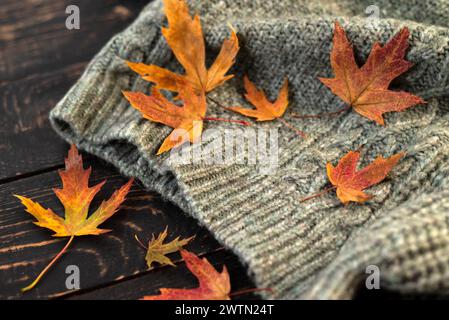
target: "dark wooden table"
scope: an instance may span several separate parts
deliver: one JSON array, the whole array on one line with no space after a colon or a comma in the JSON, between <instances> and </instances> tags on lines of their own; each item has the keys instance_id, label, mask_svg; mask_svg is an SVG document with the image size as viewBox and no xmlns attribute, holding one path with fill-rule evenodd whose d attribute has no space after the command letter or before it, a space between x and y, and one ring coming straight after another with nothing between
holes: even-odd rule
<instances>
[{"instance_id":1,"label":"dark wooden table","mask_svg":"<svg viewBox=\"0 0 449 320\"><path fill-rule=\"evenodd\" d=\"M112 36L129 25L148 1L131 0L2 0L0 7L0 299L136 299L148 294L157 294L160 287L196 287L198 282L188 271L178 253L171 254L178 267L159 267L147 272L143 250L134 239L135 234L146 240L169 225L169 239L179 235L184 237L196 235L195 240L185 248L207 258L219 271L224 263L228 268L233 291L254 287L236 256L222 247L208 232L175 206L162 200L160 195L145 191L135 183L121 211L101 226L114 231L99 237L89 236L76 238L71 248L49 272L35 289L25 294L20 294L20 289L31 282L68 240L51 237L52 232L34 225L34 219L12 194L24 195L62 214L62 207L52 192L52 188L61 186L57 170L61 168L69 146L50 128L48 113L76 81L89 61ZM116 170L95 157L84 154L84 165L93 167L92 184L107 178L107 183L91 206L97 207L101 201L126 181ZM81 29L69 30L65 28L66 7L71 4L79 5L81 16ZM81 290L66 290L67 265L77 265L80 270ZM240 298L255 297L246 295Z\"/></svg>"}]
</instances>

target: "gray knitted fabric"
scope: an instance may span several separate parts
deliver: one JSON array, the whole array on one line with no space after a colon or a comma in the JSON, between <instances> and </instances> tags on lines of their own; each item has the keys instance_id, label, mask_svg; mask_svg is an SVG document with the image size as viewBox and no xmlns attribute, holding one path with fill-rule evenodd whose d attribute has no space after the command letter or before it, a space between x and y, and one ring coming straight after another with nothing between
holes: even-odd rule
<instances>
[{"instance_id":1,"label":"gray knitted fabric","mask_svg":"<svg viewBox=\"0 0 449 320\"><path fill-rule=\"evenodd\" d=\"M420 293L449 294L449 2L445 0L419 1L397 1L377 0L379 19L368 18L365 10L373 1L227 0L191 1L191 11L200 13L206 38L208 59L212 61L229 32L228 21L237 29L242 48L232 73L237 76L210 94L224 105L248 106L242 98L242 75L246 74L273 99L286 75L290 82L290 104L284 118L310 135L306 141L277 121L253 123L259 128L278 129L279 156L278 169L270 174L261 174L256 165L232 164L202 164L164 165L167 154L157 157L155 152L172 129L146 120L122 97L121 90L148 92L150 84L142 80L127 67L123 59L157 65L182 73L182 69L175 59L161 34L160 28L165 22L160 0L150 3L130 27L113 38L93 60L81 78L51 113L51 121L56 131L65 139L115 165L124 175L137 177L149 189L157 191L195 217L225 245L233 250L247 266L257 285L273 288L274 296L264 292L266 298L294 299L301 298L351 298L359 286L364 284L367 265L379 266L381 274L381 287L407 294ZM386 126L382 127L352 111L333 117L303 120L291 118L290 112L310 114L337 110L345 105L316 78L333 76L329 58L335 19L341 23L354 47L358 61L365 62L374 41L386 42L405 25L411 30L407 59L416 65L393 83L393 88L408 91L425 99L428 104L413 107L403 112L385 114ZM385 181L367 191L376 196L365 204L342 205L333 192L305 203L297 201L329 186L324 164L329 160L335 165L348 150L354 150L364 144L361 165L369 163L378 155L389 156L405 149L408 153ZM245 118L209 104L208 116L241 119ZM204 127L221 130L237 128L235 124L208 121Z\"/></svg>"}]
</instances>

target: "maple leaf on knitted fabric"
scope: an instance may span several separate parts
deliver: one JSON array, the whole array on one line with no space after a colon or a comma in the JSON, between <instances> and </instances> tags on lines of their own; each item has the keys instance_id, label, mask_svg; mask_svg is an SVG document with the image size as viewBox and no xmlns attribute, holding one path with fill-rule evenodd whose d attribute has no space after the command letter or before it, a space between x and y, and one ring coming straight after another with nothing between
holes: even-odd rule
<instances>
[{"instance_id":1,"label":"maple leaf on knitted fabric","mask_svg":"<svg viewBox=\"0 0 449 320\"><path fill-rule=\"evenodd\" d=\"M390 41L383 46L379 42L375 43L365 64L360 68L356 63L353 50L345 32L338 22L335 22L335 27L331 57L331 63L335 78L319 78L331 91L349 105L344 110L351 107L359 114L374 121L380 125L384 125L383 114L387 112L402 111L415 105L425 103L425 101L419 97L403 91L393 91L388 89L392 80L408 70L414 64L404 59L408 46L409 30L405 27L398 32Z\"/></svg>"},{"instance_id":2,"label":"maple leaf on knitted fabric","mask_svg":"<svg viewBox=\"0 0 449 320\"><path fill-rule=\"evenodd\" d=\"M372 196L364 192L363 190L377 184L386 178L388 174L405 154L403 151L388 158L384 158L380 155L371 163L362 169L357 171L357 165L360 158L360 151L349 151L345 156L341 158L335 168L331 163L327 163L326 168L328 177L333 186L324 190L317 194L308 197L301 200L301 202L320 196L325 193L335 189L337 196L343 204L354 202L362 203L372 198Z\"/></svg>"},{"instance_id":3,"label":"maple leaf on knitted fabric","mask_svg":"<svg viewBox=\"0 0 449 320\"><path fill-rule=\"evenodd\" d=\"M177 59L185 70L185 74L181 75L155 65L147 65L143 63L136 63L128 61L127 63L130 68L141 76L144 80L155 83L157 88L177 92L178 90L177 81L182 80L190 84L195 91L200 92L210 92L234 76L232 75L225 75L235 62L236 56L239 50L239 42L235 32L231 27L231 34L230 38L225 40L217 57L208 70L206 67L206 54L205 43L200 18L197 14L192 18L189 13L189 9L185 0L164 0L164 9L168 22L168 28L162 28L162 33Z\"/></svg>"},{"instance_id":4,"label":"maple leaf on knitted fabric","mask_svg":"<svg viewBox=\"0 0 449 320\"><path fill-rule=\"evenodd\" d=\"M239 107L229 107L228 109L246 116L256 118L256 121L267 121L276 119L283 116L288 106L288 79L285 80L279 92L277 100L272 103L266 97L264 92L260 90L245 76L244 79L245 97L256 109L251 109Z\"/></svg>"},{"instance_id":5,"label":"maple leaf on knitted fabric","mask_svg":"<svg viewBox=\"0 0 449 320\"><path fill-rule=\"evenodd\" d=\"M227 109L249 117L256 118L256 121L264 121L277 120L294 131L300 136L305 137L305 133L299 130L282 118L289 104L288 97L288 80L285 79L277 98L274 102L270 102L267 98L263 90L259 89L253 84L246 75L244 78L244 87L246 91L245 96L246 100L252 104L255 109L252 109L240 107L228 107Z\"/></svg>"},{"instance_id":6,"label":"maple leaf on knitted fabric","mask_svg":"<svg viewBox=\"0 0 449 320\"><path fill-rule=\"evenodd\" d=\"M50 268L68 248L75 236L94 235L99 235L112 230L100 229L97 227L104 222L117 212L119 207L124 200L132 185L134 179L131 179L118 190L116 190L108 200L101 203L97 210L88 217L89 205L106 181L104 181L92 187L88 187L88 182L91 171L91 168L84 170L82 162L82 158L74 144L69 151L68 156L65 160L65 170L60 170L59 174L62 180L62 189L52 189L63 205L65 210L65 219L54 213L52 209L45 209L38 203L24 196L15 195L25 207L27 212L34 216L37 220L34 224L41 227L49 229L55 232L54 237L70 237L69 241L63 249L50 263L35 280L35 281L21 291L27 291L33 288Z\"/></svg>"},{"instance_id":7,"label":"maple leaf on knitted fabric","mask_svg":"<svg viewBox=\"0 0 449 320\"><path fill-rule=\"evenodd\" d=\"M159 155L172 149L182 144L187 141L193 143L199 140L201 136L207 108L206 97L203 92L198 93L194 91L190 84L180 81L179 83L179 97L185 103L181 108L167 99L162 94L157 88L153 87L150 97L140 92L122 92L126 98L135 109L139 110L146 119L166 125L174 129L168 137L164 141L156 154Z\"/></svg>"}]
</instances>

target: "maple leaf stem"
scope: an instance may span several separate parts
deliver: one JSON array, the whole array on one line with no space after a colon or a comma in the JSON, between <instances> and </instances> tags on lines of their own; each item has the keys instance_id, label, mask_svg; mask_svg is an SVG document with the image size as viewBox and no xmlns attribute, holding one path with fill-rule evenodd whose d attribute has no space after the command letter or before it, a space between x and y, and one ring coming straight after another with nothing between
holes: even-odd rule
<instances>
[{"instance_id":1,"label":"maple leaf stem","mask_svg":"<svg viewBox=\"0 0 449 320\"><path fill-rule=\"evenodd\" d=\"M236 120L220 118L210 117L205 117L201 120L206 121L219 121L224 122L235 123L240 124L246 126L251 126L251 124L245 121L241 120Z\"/></svg>"},{"instance_id":2,"label":"maple leaf stem","mask_svg":"<svg viewBox=\"0 0 449 320\"><path fill-rule=\"evenodd\" d=\"M148 247L144 245L138 237L136 234L135 236L134 236L139 245L146 250L148 250Z\"/></svg>"},{"instance_id":3,"label":"maple leaf stem","mask_svg":"<svg viewBox=\"0 0 449 320\"><path fill-rule=\"evenodd\" d=\"M286 121L285 119L281 118L277 118L278 120L286 126L294 131L300 136L304 138L306 138L307 137L305 133L295 127Z\"/></svg>"},{"instance_id":4,"label":"maple leaf stem","mask_svg":"<svg viewBox=\"0 0 449 320\"><path fill-rule=\"evenodd\" d=\"M352 105L348 105L341 109L333 112L327 112L321 113L314 115L300 115L295 113L291 113L292 116L296 118L305 119L314 119L321 118L325 116L334 116L342 113L350 109Z\"/></svg>"},{"instance_id":5,"label":"maple leaf stem","mask_svg":"<svg viewBox=\"0 0 449 320\"><path fill-rule=\"evenodd\" d=\"M331 191L335 189L336 187L337 186L333 186L328 188L327 188L320 192L311 196L306 197L299 201L301 203L306 201L320 196L326 194L326 193Z\"/></svg>"},{"instance_id":6,"label":"maple leaf stem","mask_svg":"<svg viewBox=\"0 0 449 320\"><path fill-rule=\"evenodd\" d=\"M208 95L207 94L207 99L208 99L214 103L218 106L224 109L228 110L230 109L226 107L221 104L220 102L213 98Z\"/></svg>"},{"instance_id":7,"label":"maple leaf stem","mask_svg":"<svg viewBox=\"0 0 449 320\"><path fill-rule=\"evenodd\" d=\"M249 289L243 289L229 294L229 296L237 296L249 293L264 291L270 292L272 294L275 292L270 288L251 288Z\"/></svg>"},{"instance_id":8,"label":"maple leaf stem","mask_svg":"<svg viewBox=\"0 0 449 320\"><path fill-rule=\"evenodd\" d=\"M72 235L67 243L64 247L53 259L42 271L38 276L30 285L26 287L21 289L22 293L30 290L34 288L38 283L41 279L52 266L66 251L72 242L75 236L73 235Z\"/></svg>"},{"instance_id":9,"label":"maple leaf stem","mask_svg":"<svg viewBox=\"0 0 449 320\"><path fill-rule=\"evenodd\" d=\"M203 118L203 120L210 121L221 121L226 122L237 123L246 126L250 126L252 125L248 122L241 120L236 120L217 118ZM207 94L207 99L208 99L214 103L221 108L228 110L230 109L226 107L221 104L220 102L213 98L208 95Z\"/></svg>"}]
</instances>

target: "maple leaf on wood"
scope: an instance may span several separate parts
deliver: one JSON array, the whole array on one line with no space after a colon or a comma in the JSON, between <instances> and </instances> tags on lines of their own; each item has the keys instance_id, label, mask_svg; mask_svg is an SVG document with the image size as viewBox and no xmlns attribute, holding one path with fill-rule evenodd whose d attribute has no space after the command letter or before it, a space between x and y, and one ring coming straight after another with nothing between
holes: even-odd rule
<instances>
[{"instance_id":1,"label":"maple leaf on wood","mask_svg":"<svg viewBox=\"0 0 449 320\"><path fill-rule=\"evenodd\" d=\"M335 74L335 78L318 78L321 82L331 89L333 93L339 97L357 112L363 116L374 121L380 125L384 125L383 114L387 112L402 111L417 104L426 103L420 97L401 91L393 91L388 89L391 81L409 69L413 64L404 58L408 46L409 30L405 27L401 30L383 47L378 41L374 45L365 64L360 68L356 63L352 47L348 40L345 32L338 22L335 22L335 27L331 57L331 65Z\"/></svg>"},{"instance_id":2,"label":"maple leaf on wood","mask_svg":"<svg viewBox=\"0 0 449 320\"><path fill-rule=\"evenodd\" d=\"M187 267L197 278L199 282L199 286L197 288L189 289L178 289L160 288L160 295L147 296L143 297L143 300L231 300L229 295L231 288L229 275L225 265L221 273L220 273L210 264L206 258L201 259L193 253L184 250L180 250L181 254L185 262Z\"/></svg>"},{"instance_id":3,"label":"maple leaf on wood","mask_svg":"<svg viewBox=\"0 0 449 320\"><path fill-rule=\"evenodd\" d=\"M106 181L104 181L92 187L88 187L88 182L91 171L91 168L84 170L82 162L82 158L74 144L69 151L68 156L65 160L65 170L59 170L59 174L62 180L63 185L62 189L53 189L56 195L64 206L65 214L65 219L54 213L52 209L45 209L38 203L24 196L15 195L25 207L27 212L34 216L38 220L34 223L38 226L49 229L55 232L54 237L70 237L69 241L62 251L58 254L31 285L21 290L26 291L32 289L47 271L66 250L73 240L75 236L92 235L98 235L111 231L104 229L99 229L98 226L104 222L117 212L119 207L124 200L132 185L134 179L131 179L111 196L108 201L103 201L95 212L88 217L89 206L94 197L99 191Z\"/></svg>"},{"instance_id":4,"label":"maple leaf on wood","mask_svg":"<svg viewBox=\"0 0 449 320\"><path fill-rule=\"evenodd\" d=\"M164 141L158 150L157 155L161 154L188 141L195 143L201 136L203 128L203 121L207 110L206 97L204 93L196 93L191 86L181 81L179 83L179 97L185 103L181 108L165 98L157 88L153 87L151 96L138 92L123 92L124 95L134 108L140 111L146 119L166 125L175 129Z\"/></svg>"},{"instance_id":5,"label":"maple leaf on wood","mask_svg":"<svg viewBox=\"0 0 449 320\"><path fill-rule=\"evenodd\" d=\"M162 28L162 33L177 59L185 70L185 74L181 75L155 65L148 65L141 63L127 62L128 66L145 80L155 83L157 88L164 89L177 92L179 88L177 84L180 80L190 84L195 91L200 92L210 92L234 76L232 75L225 75L235 62L236 56L239 50L239 42L235 32L231 27L231 34L230 38L225 40L217 57L208 70L206 67L206 51L203 33L199 16L195 15L193 19L190 15L187 3L183 0L164 0L164 9L168 22L168 28Z\"/></svg>"},{"instance_id":6,"label":"maple leaf on wood","mask_svg":"<svg viewBox=\"0 0 449 320\"><path fill-rule=\"evenodd\" d=\"M178 251L192 240L194 236L184 239L177 238L167 243L164 243L165 238L167 237L168 231L168 227L166 227L164 231L159 234L156 239L153 233L152 239L149 242L147 249L146 257L145 258L149 269L153 269L153 263L156 262L162 265L168 265L175 266L171 259L166 256L168 254L173 253Z\"/></svg>"}]
</instances>

